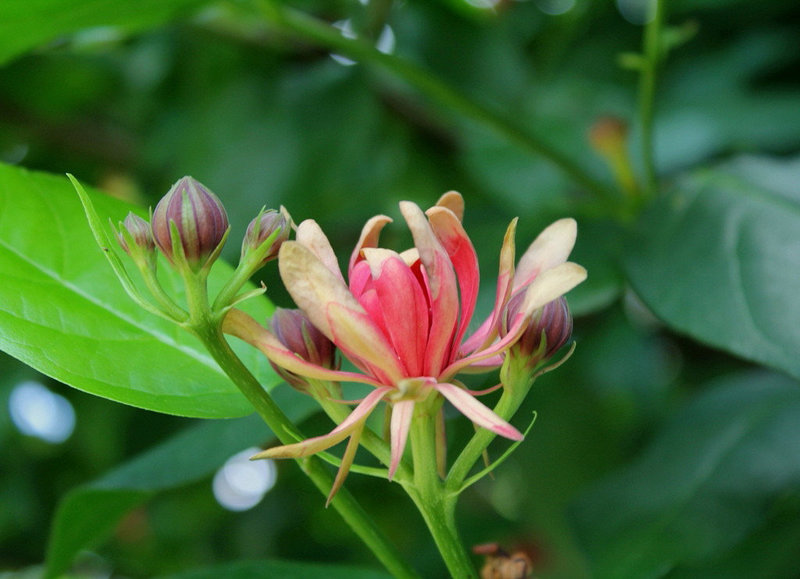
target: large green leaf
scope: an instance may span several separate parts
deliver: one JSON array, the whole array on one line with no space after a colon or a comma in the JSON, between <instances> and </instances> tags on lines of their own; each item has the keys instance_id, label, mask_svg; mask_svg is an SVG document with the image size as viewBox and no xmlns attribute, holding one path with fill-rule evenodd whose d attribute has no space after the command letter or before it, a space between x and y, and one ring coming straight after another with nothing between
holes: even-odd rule
<instances>
[{"instance_id":1,"label":"large green leaf","mask_svg":"<svg viewBox=\"0 0 800 579\"><path fill-rule=\"evenodd\" d=\"M241 419L203 422L190 427L167 441L91 483L74 489L62 499L52 525L46 563L46 576L56 576L65 571L79 551L97 542L111 531L126 512L159 492L182 486L207 477L233 454L251 446L265 444L272 436L271 432L256 415ZM315 407L313 400L286 388L285 392L292 397L293 403L285 406L294 422L306 417Z\"/></svg>"},{"instance_id":2,"label":"large green leaf","mask_svg":"<svg viewBox=\"0 0 800 579\"><path fill-rule=\"evenodd\" d=\"M128 298L93 239L77 196L67 178L29 172L18 168L0 165L0 344L0 348L43 373L84 391L141 408L185 416L220 418L245 415L253 410L195 338L176 326L141 309ZM264 385L271 386L279 381L259 352L237 343L242 358ZM105 196L93 195L99 214L120 221L132 207ZM266 319L272 305L264 298L249 300L243 307L258 319ZM212 273L211 286L219 286L231 273L230 267L219 262ZM178 276L162 267L163 284L181 294Z\"/></svg>"},{"instance_id":3,"label":"large green leaf","mask_svg":"<svg viewBox=\"0 0 800 579\"><path fill-rule=\"evenodd\" d=\"M3 0L0 4L0 64L27 50L81 29L93 27L115 27L121 32L130 32L160 25L170 19L206 3L206 0L139 0L132 2L125 0Z\"/></svg>"},{"instance_id":4,"label":"large green leaf","mask_svg":"<svg viewBox=\"0 0 800 579\"><path fill-rule=\"evenodd\" d=\"M271 560L263 561L244 561L178 573L160 577L159 579L216 579L222 577L229 579L272 579L280 577L282 579L303 579L314 578L337 579L390 579L389 575L381 571L350 566Z\"/></svg>"},{"instance_id":5,"label":"large green leaf","mask_svg":"<svg viewBox=\"0 0 800 579\"><path fill-rule=\"evenodd\" d=\"M656 201L642 219L639 236L628 245L626 269L634 289L654 312L674 329L745 358L776 367L800 378L800 335L797 324L800 314L800 191L800 160L778 161L746 157L718 168L699 170L679 180L669 193Z\"/></svg>"},{"instance_id":6,"label":"large green leaf","mask_svg":"<svg viewBox=\"0 0 800 579\"><path fill-rule=\"evenodd\" d=\"M635 463L623 471L611 476L584 495L574 510L580 536L593 559L594 577L661 577L671 570L687 565L700 565L727 552L764 525L777 501L800 488L800 386L786 376L761 372L749 372L719 379L670 421Z\"/></svg>"}]
</instances>

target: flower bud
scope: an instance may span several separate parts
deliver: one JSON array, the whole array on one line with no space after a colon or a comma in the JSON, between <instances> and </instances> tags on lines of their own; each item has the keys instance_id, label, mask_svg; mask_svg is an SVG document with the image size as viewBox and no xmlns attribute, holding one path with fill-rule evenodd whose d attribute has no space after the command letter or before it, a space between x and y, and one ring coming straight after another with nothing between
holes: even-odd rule
<instances>
[{"instance_id":1,"label":"flower bud","mask_svg":"<svg viewBox=\"0 0 800 579\"><path fill-rule=\"evenodd\" d=\"M152 231L155 242L172 264L179 263L179 249L173 247L171 226L174 222L185 260L193 271L198 271L216 256L226 235L228 227L228 219L224 208L219 199L203 185L191 177L187 176L179 180L158 203L153 214L152 223Z\"/></svg>"},{"instance_id":2,"label":"flower bud","mask_svg":"<svg viewBox=\"0 0 800 579\"><path fill-rule=\"evenodd\" d=\"M307 362L331 369L336 369L336 359L335 346L320 330L316 328L301 310L277 308L274 313L270 323L273 334L286 348ZM308 387L307 379L272 364L277 373L292 386L307 393Z\"/></svg>"},{"instance_id":3,"label":"flower bud","mask_svg":"<svg viewBox=\"0 0 800 579\"><path fill-rule=\"evenodd\" d=\"M146 254L154 252L155 245L150 225L146 220L131 212L126 217L120 225L120 231L116 233L117 240L124 251L133 257L136 254L143 252ZM129 234L132 242L137 247L133 248L129 245L123 230Z\"/></svg>"},{"instance_id":4,"label":"flower bud","mask_svg":"<svg viewBox=\"0 0 800 579\"><path fill-rule=\"evenodd\" d=\"M241 259L244 261L250 253L258 250L270 236L274 236L270 245L255 267L260 268L269 261L276 258L281 245L288 239L290 231L289 220L286 214L271 209L266 211L262 210L250 223L245 234L242 245Z\"/></svg>"},{"instance_id":5,"label":"flower bud","mask_svg":"<svg viewBox=\"0 0 800 579\"><path fill-rule=\"evenodd\" d=\"M548 359L567 343L572 334L573 322L566 300L563 296L548 303L537 311L533 316L524 332L512 349L513 353L518 357L528 359L526 366L531 368ZM513 319L524 300L524 293L520 293L511 299L507 307L507 319Z\"/></svg>"},{"instance_id":6,"label":"flower bud","mask_svg":"<svg viewBox=\"0 0 800 579\"><path fill-rule=\"evenodd\" d=\"M624 150L627 144L628 134L628 126L625 121L616 117L609 116L599 118L591 127L589 131L589 141L592 147L598 152L605 156L613 156Z\"/></svg>"}]
</instances>

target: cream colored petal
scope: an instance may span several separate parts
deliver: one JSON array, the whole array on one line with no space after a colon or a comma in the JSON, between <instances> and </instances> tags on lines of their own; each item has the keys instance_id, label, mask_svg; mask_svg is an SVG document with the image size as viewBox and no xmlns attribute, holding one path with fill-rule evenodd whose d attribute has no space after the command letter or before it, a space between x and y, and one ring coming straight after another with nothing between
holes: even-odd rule
<instances>
[{"instance_id":1,"label":"cream colored petal","mask_svg":"<svg viewBox=\"0 0 800 579\"><path fill-rule=\"evenodd\" d=\"M378 215L369 219L363 227L358 241L351 255L348 268L350 272L358 260L361 250L367 248L372 248L377 247L380 234L385 225L393 221L386 215Z\"/></svg>"},{"instance_id":2,"label":"cream colored petal","mask_svg":"<svg viewBox=\"0 0 800 579\"><path fill-rule=\"evenodd\" d=\"M555 299L563 295L585 280L587 276L587 270L580 265L570 262L566 262L544 271L538 275L531 285L527 288L521 311L528 315Z\"/></svg>"},{"instance_id":3,"label":"cream colored petal","mask_svg":"<svg viewBox=\"0 0 800 579\"><path fill-rule=\"evenodd\" d=\"M328 239L315 220L304 220L298 227L296 233L296 241L310 250L330 271L343 280L343 277L335 254Z\"/></svg>"},{"instance_id":4,"label":"cream colored petal","mask_svg":"<svg viewBox=\"0 0 800 579\"><path fill-rule=\"evenodd\" d=\"M564 218L553 223L541 232L519 260L514 278L514 291L530 282L533 277L548 269L565 262L574 247L577 235L577 222L571 218Z\"/></svg>"},{"instance_id":5,"label":"cream colored petal","mask_svg":"<svg viewBox=\"0 0 800 579\"><path fill-rule=\"evenodd\" d=\"M436 206L447 208L455 214L459 221L463 221L464 209L464 201L462 195L455 191L449 191L441 196L437 202Z\"/></svg>"},{"instance_id":6,"label":"cream colored petal","mask_svg":"<svg viewBox=\"0 0 800 579\"><path fill-rule=\"evenodd\" d=\"M364 311L344 282L339 272L339 276L327 266L314 251L299 241L287 241L282 244L279 253L279 270L285 286L299 308L307 314L312 323L329 338L333 340L333 334L326 314L327 306L330 302L342 303L351 309Z\"/></svg>"}]
</instances>

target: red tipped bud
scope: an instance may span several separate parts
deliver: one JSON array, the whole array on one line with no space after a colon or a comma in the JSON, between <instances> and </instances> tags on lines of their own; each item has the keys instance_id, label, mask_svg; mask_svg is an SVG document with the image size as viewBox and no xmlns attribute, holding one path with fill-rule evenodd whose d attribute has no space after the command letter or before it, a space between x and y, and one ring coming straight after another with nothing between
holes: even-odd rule
<instances>
[{"instance_id":1,"label":"red tipped bud","mask_svg":"<svg viewBox=\"0 0 800 579\"><path fill-rule=\"evenodd\" d=\"M531 319L528 326L512 350L516 356L528 359L527 366L531 368L548 359L567 343L571 336L573 327L573 320L566 300L563 296L548 303L536 312ZM524 293L520 293L509 301L507 312L507 319L513 319L524 300Z\"/></svg>"},{"instance_id":2,"label":"red tipped bud","mask_svg":"<svg viewBox=\"0 0 800 579\"><path fill-rule=\"evenodd\" d=\"M179 250L173 247L171 223L174 223L184 256L191 269L197 271L209 262L209 258L216 257L228 229L228 220L224 207L218 198L203 185L191 177L186 176L179 180L161 200L156 206L152 220L152 231L155 242L167 258L175 265Z\"/></svg>"},{"instance_id":3,"label":"red tipped bud","mask_svg":"<svg viewBox=\"0 0 800 579\"><path fill-rule=\"evenodd\" d=\"M327 368L335 369L337 367L335 347L331 341L318 329L311 322L303 312L297 309L276 308L270 323L274 335L286 348L308 362ZM273 364L273 369L292 386L304 392L308 390L307 379L285 370Z\"/></svg>"},{"instance_id":4,"label":"red tipped bud","mask_svg":"<svg viewBox=\"0 0 800 579\"><path fill-rule=\"evenodd\" d=\"M261 267L268 262L276 258L281 245L288 239L290 232L290 221L285 213L270 209L262 212L250 222L243 240L242 246L241 259L245 260L250 253L261 249L266 250L256 267ZM271 243L268 248L260 248L272 236Z\"/></svg>"}]
</instances>

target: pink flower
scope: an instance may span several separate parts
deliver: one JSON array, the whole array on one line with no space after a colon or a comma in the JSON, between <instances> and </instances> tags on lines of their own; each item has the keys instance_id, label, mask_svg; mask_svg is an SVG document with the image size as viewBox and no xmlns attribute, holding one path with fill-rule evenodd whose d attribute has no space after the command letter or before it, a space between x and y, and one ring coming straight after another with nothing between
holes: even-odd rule
<instances>
[{"instance_id":1,"label":"pink flower","mask_svg":"<svg viewBox=\"0 0 800 579\"><path fill-rule=\"evenodd\" d=\"M391 218L376 215L366 223L349 262L347 282L343 276L328 240L315 221L307 220L299 225L295 241L284 241L279 254L280 273L288 291L312 324L331 340L361 372L347 372L324 367L298 357L254 321L233 316L225 330L259 347L274 363L295 374L315 379L364 383L374 387L343 422L326 435L267 450L260 457L300 457L322 451L352 435L341 469L348 468L366 418L382 400L392 404L389 477L393 477L403 454L416 403L437 392L474 423L512 440L522 440L521 433L483 404L454 378L461 371L487 371L501 366L504 354L524 333L534 313L584 280L587 272L580 266L566 261L576 238L576 225L573 219L563 219L546 228L525 253L514 271L514 220L507 230L501 252L501 263L494 309L473 335L465 340L476 303L479 284L478 260L473 246L462 226L463 200L459 193L449 192L425 213L415 204L401 201L400 210L412 234L414 247L401 253L377 247L380 233ZM505 318L508 301L517 295L518 306L510 320Z\"/></svg>"}]
</instances>

